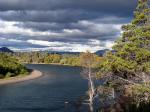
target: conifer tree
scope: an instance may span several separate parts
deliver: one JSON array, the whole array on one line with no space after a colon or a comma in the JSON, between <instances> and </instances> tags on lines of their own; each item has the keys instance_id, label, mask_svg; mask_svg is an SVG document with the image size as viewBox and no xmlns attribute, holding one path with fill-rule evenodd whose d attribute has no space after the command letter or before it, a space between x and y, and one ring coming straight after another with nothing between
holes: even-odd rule
<instances>
[{"instance_id":1,"label":"conifer tree","mask_svg":"<svg viewBox=\"0 0 150 112\"><path fill-rule=\"evenodd\" d=\"M103 68L102 68L106 73L110 72L114 74L120 76L125 79L135 78L136 75L138 79L139 80L147 80L142 78L150 75L150 10L148 4L148 0L139 0L138 3L138 5L135 12L134 13L134 18L130 24L122 26L123 33L121 39L119 39L113 47L115 53L110 53L112 52L107 53L106 58L105 56L106 61L103 64Z\"/></svg>"},{"instance_id":2,"label":"conifer tree","mask_svg":"<svg viewBox=\"0 0 150 112\"><path fill-rule=\"evenodd\" d=\"M116 43L113 47L114 52L106 52L108 53L104 56L105 60L101 66L101 70L100 71L101 75L112 77L109 79L118 86L120 87L118 88L122 88L125 90L126 87L131 89L132 97L134 97L134 101L139 103L140 102L144 100L149 101L150 103L150 17L149 0L138 0L138 4L136 9L134 13L134 17L130 24L124 25L122 27L123 32L121 37Z\"/></svg>"}]
</instances>

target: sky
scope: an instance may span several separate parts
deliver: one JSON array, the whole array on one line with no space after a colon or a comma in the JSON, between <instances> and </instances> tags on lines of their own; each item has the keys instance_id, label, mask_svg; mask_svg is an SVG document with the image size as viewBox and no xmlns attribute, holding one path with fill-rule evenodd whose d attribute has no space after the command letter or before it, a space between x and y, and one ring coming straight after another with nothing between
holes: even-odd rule
<instances>
[{"instance_id":1,"label":"sky","mask_svg":"<svg viewBox=\"0 0 150 112\"><path fill-rule=\"evenodd\" d=\"M37 50L44 51L46 50L55 51L83 52L87 50L94 52L98 50L106 49L110 49L114 44L115 40L120 37L121 31L121 26L130 22L133 17L133 12L137 4L137 0L0 0L0 47L7 47L13 50L18 51L39 51Z\"/></svg>"}]
</instances>

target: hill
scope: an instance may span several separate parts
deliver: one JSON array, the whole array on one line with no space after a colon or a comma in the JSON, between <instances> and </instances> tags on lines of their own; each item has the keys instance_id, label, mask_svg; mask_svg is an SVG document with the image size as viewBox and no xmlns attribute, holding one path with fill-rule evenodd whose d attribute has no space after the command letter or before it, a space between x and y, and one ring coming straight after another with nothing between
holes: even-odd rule
<instances>
[{"instance_id":1,"label":"hill","mask_svg":"<svg viewBox=\"0 0 150 112\"><path fill-rule=\"evenodd\" d=\"M13 51L6 47L1 47L0 50L0 52L9 53L13 53Z\"/></svg>"}]
</instances>

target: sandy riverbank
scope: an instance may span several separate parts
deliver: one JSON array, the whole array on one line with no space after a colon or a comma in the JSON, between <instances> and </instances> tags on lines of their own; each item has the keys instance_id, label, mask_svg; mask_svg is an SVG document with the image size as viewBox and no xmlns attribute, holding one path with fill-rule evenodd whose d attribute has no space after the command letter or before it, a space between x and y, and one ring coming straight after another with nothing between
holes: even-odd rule
<instances>
[{"instance_id":1,"label":"sandy riverbank","mask_svg":"<svg viewBox=\"0 0 150 112\"><path fill-rule=\"evenodd\" d=\"M41 72L37 70L33 70L30 74L31 75L24 76L20 76L14 77L7 79L0 79L0 85L2 85L14 83L26 81L28 80L32 80L38 78L42 76L42 73Z\"/></svg>"}]
</instances>

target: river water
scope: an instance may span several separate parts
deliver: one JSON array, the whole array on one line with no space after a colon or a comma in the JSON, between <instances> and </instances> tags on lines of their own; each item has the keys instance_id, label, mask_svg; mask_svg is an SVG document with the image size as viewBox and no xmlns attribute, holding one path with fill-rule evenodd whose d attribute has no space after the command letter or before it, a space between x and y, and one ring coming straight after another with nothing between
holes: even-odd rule
<instances>
[{"instance_id":1,"label":"river water","mask_svg":"<svg viewBox=\"0 0 150 112\"><path fill-rule=\"evenodd\" d=\"M87 81L80 76L81 69L77 67L73 67L56 65L35 65L31 64L25 66L29 67L27 68L40 70L45 75L41 77L40 78L28 81L0 86L0 112L77 112L77 106L75 102L79 100L82 96L84 96L87 90Z\"/></svg>"}]
</instances>

